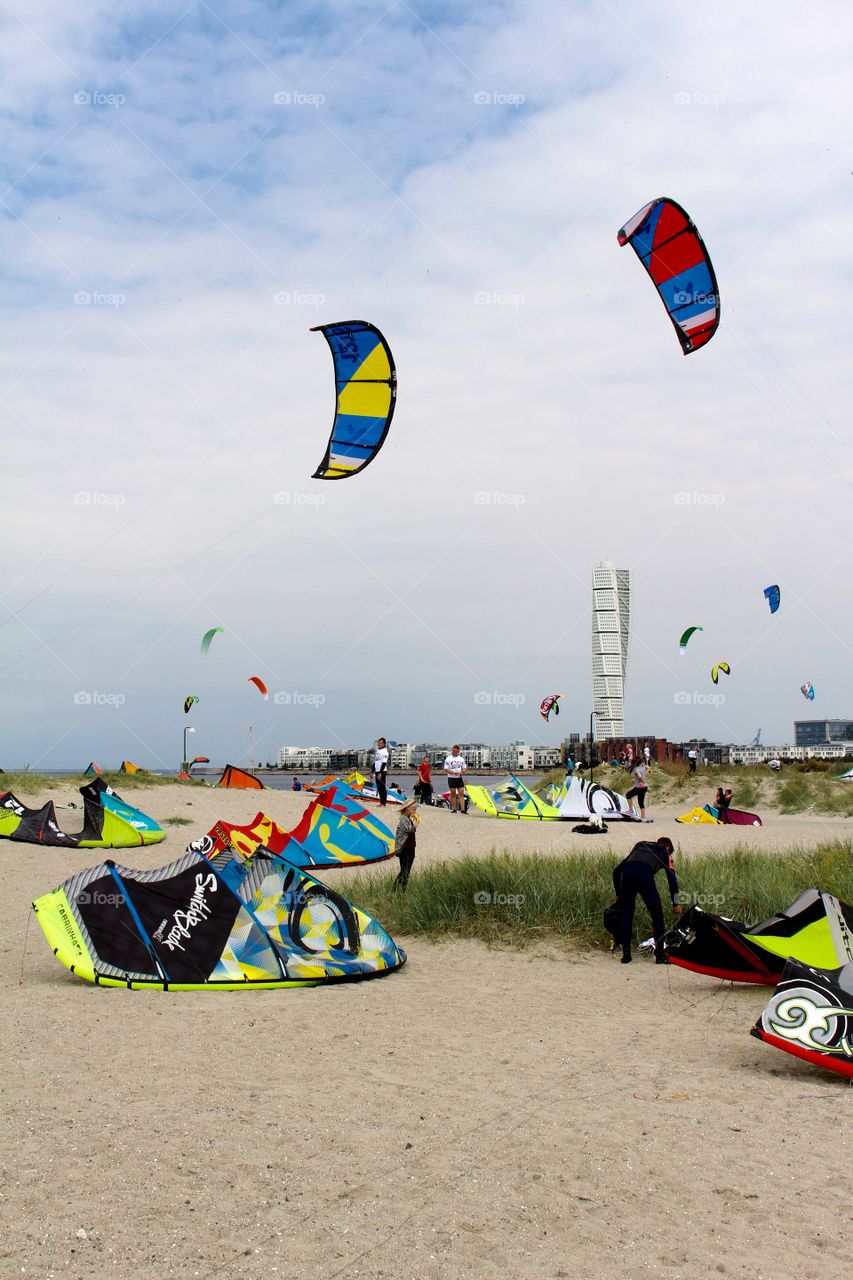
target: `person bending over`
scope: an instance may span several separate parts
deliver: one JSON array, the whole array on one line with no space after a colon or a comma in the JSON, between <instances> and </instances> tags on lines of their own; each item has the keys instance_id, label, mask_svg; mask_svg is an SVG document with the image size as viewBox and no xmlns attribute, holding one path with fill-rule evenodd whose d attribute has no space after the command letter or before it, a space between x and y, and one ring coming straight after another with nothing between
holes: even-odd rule
<instances>
[{"instance_id":1,"label":"person bending over","mask_svg":"<svg viewBox=\"0 0 853 1280\"><path fill-rule=\"evenodd\" d=\"M662 904L655 882L655 875L663 868L667 877L674 914L682 913L678 901L678 883L674 867L674 845L669 837L661 836L654 842L639 842L613 872L613 883L622 913L622 964L630 963L633 923L637 896L641 897L650 915L654 937L656 963L665 964L663 941L665 930Z\"/></svg>"}]
</instances>

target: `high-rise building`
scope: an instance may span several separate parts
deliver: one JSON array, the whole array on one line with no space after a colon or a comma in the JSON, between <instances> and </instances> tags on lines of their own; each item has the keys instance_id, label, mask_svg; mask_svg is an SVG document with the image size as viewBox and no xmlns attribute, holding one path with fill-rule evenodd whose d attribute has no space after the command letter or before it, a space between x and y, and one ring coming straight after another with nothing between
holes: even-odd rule
<instances>
[{"instance_id":1,"label":"high-rise building","mask_svg":"<svg viewBox=\"0 0 853 1280\"><path fill-rule=\"evenodd\" d=\"M630 570L615 568L611 561L603 561L593 569L593 622L592 629L593 705L596 716L596 738L602 739L624 736L624 696L629 644L630 604Z\"/></svg>"}]
</instances>

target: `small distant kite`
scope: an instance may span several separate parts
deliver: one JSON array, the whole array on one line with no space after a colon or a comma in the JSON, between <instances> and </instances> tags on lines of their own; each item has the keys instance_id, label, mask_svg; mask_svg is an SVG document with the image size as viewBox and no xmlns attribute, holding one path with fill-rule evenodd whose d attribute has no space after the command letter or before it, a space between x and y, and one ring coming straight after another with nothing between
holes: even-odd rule
<instances>
[{"instance_id":1,"label":"small distant kite","mask_svg":"<svg viewBox=\"0 0 853 1280\"><path fill-rule=\"evenodd\" d=\"M565 695L562 693L555 693L545 697L540 704L540 714L547 723L552 709L555 715L559 715L559 700Z\"/></svg>"},{"instance_id":2,"label":"small distant kite","mask_svg":"<svg viewBox=\"0 0 853 1280\"><path fill-rule=\"evenodd\" d=\"M763 592L764 596L768 601L771 614L775 613L780 608L781 594L779 584L774 584L765 588Z\"/></svg>"},{"instance_id":3,"label":"small distant kite","mask_svg":"<svg viewBox=\"0 0 853 1280\"><path fill-rule=\"evenodd\" d=\"M717 283L713 267L701 236L691 218L681 206L669 198L658 198L651 201L635 214L616 234L621 247L630 244L653 282L675 329L684 354L692 353L712 339L720 323L720 305Z\"/></svg>"},{"instance_id":4,"label":"small distant kite","mask_svg":"<svg viewBox=\"0 0 853 1280\"><path fill-rule=\"evenodd\" d=\"M253 683L262 695L264 700L268 700L268 691L267 687L263 681L259 676L253 676L248 678L248 682Z\"/></svg>"},{"instance_id":5,"label":"small distant kite","mask_svg":"<svg viewBox=\"0 0 853 1280\"><path fill-rule=\"evenodd\" d=\"M687 645L691 637L695 632L705 630L700 626L691 626L684 631L680 639L679 644L680 654L685 655Z\"/></svg>"},{"instance_id":6,"label":"small distant kite","mask_svg":"<svg viewBox=\"0 0 853 1280\"><path fill-rule=\"evenodd\" d=\"M806 681L801 687L801 692L806 699L810 701L814 701L815 695L815 691L812 682Z\"/></svg>"},{"instance_id":7,"label":"small distant kite","mask_svg":"<svg viewBox=\"0 0 853 1280\"><path fill-rule=\"evenodd\" d=\"M315 326L311 331L320 331L327 341L333 358L336 393L335 416L325 454L312 478L329 480L347 478L361 471L372 462L381 449L389 430L396 403L397 377L393 356L384 337L374 325L363 320Z\"/></svg>"},{"instance_id":8,"label":"small distant kite","mask_svg":"<svg viewBox=\"0 0 853 1280\"><path fill-rule=\"evenodd\" d=\"M224 628L220 626L212 628L204 634L201 644L201 656L205 657L207 654L214 636L219 633L224 633Z\"/></svg>"},{"instance_id":9,"label":"small distant kite","mask_svg":"<svg viewBox=\"0 0 853 1280\"><path fill-rule=\"evenodd\" d=\"M185 698L183 705L185 714L189 714L190 711L193 705L199 702L198 696L190 695Z\"/></svg>"},{"instance_id":10,"label":"small distant kite","mask_svg":"<svg viewBox=\"0 0 853 1280\"><path fill-rule=\"evenodd\" d=\"M732 672L730 666L727 662L720 662L713 667L711 673L712 680L715 685L718 683L720 672L728 675Z\"/></svg>"}]
</instances>

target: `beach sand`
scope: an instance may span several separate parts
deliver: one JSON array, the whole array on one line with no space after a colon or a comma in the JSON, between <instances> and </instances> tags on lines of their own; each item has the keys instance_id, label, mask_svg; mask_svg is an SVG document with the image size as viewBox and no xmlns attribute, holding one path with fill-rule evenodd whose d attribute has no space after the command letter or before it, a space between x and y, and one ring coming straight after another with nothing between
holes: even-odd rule
<instances>
[{"instance_id":1,"label":"beach sand","mask_svg":"<svg viewBox=\"0 0 853 1280\"><path fill-rule=\"evenodd\" d=\"M768 994L763 988L736 988L638 958L630 968L601 953L491 950L476 942L397 939L410 953L404 970L379 980L311 990L182 994L96 989L73 978L53 957L28 906L33 898L99 858L97 853L40 849L3 843L0 906L2 1181L0 1185L0 1275L83 1280L375 1278L632 1280L636 1277L808 1280L849 1274L851 1090L841 1079L765 1047L747 1035ZM850 834L850 821L771 817L762 828L679 827L661 810L650 827L611 825L609 837L585 840L561 824L528 824L428 810L419 832L419 861L499 848L554 851L572 846L625 849L643 834L674 834L685 851L725 847L739 841L770 848ZM288 827L300 816L308 797L287 792L243 793L175 786L128 790L126 798L156 817L189 816L194 826L171 830L163 845L118 855L129 866L154 867L170 860L218 817L243 822L262 808ZM357 899L358 872L339 871L322 876ZM74 798L72 786L50 793L59 802ZM58 816L73 831L79 819L63 809Z\"/></svg>"}]
</instances>

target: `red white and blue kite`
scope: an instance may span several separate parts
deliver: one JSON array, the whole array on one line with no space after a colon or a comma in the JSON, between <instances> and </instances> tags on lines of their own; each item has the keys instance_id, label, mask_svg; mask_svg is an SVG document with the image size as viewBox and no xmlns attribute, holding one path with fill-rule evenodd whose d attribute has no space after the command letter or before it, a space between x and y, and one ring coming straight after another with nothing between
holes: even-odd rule
<instances>
[{"instance_id":1,"label":"red white and blue kite","mask_svg":"<svg viewBox=\"0 0 853 1280\"><path fill-rule=\"evenodd\" d=\"M679 204L668 198L657 198L643 207L618 232L619 246L631 245L654 283L672 322L685 355L691 353L707 343L716 331L720 320L720 307L716 277L702 238L688 214Z\"/></svg>"}]
</instances>

